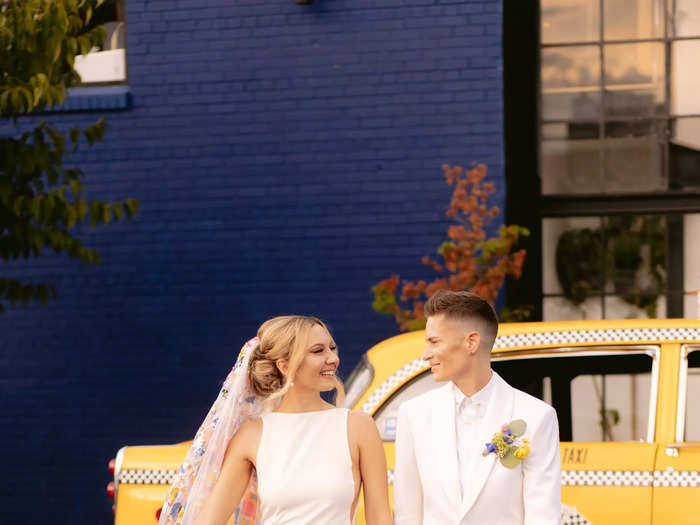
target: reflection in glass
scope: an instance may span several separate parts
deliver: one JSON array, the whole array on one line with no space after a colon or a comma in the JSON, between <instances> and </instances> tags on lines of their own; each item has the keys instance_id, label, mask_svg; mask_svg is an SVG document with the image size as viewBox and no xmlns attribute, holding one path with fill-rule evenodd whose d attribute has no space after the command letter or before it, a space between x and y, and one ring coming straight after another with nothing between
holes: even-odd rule
<instances>
[{"instance_id":1,"label":"reflection in glass","mask_svg":"<svg viewBox=\"0 0 700 525\"><path fill-rule=\"evenodd\" d=\"M544 294L560 294L574 306L579 307L588 296L601 293L604 276L603 263L602 223L599 217L573 218L559 219L544 219L542 223L542 260L543 288Z\"/></svg>"},{"instance_id":2,"label":"reflection in glass","mask_svg":"<svg viewBox=\"0 0 700 525\"><path fill-rule=\"evenodd\" d=\"M542 117L546 120L555 119L580 120L598 120L600 104L600 64L598 48L594 46L577 46L560 48L543 48L541 54Z\"/></svg>"},{"instance_id":3,"label":"reflection in glass","mask_svg":"<svg viewBox=\"0 0 700 525\"><path fill-rule=\"evenodd\" d=\"M555 296L549 297L543 297L543 321L559 321L582 320L598 320L603 319L601 298L597 296L587 298L584 302L579 305L575 305L570 301L564 297Z\"/></svg>"},{"instance_id":4,"label":"reflection in glass","mask_svg":"<svg viewBox=\"0 0 700 525\"><path fill-rule=\"evenodd\" d=\"M665 129L664 121L660 121L607 122L605 127L604 154L604 170L603 183L605 192L633 192L650 191L666 188L663 176L663 145Z\"/></svg>"},{"instance_id":5,"label":"reflection in glass","mask_svg":"<svg viewBox=\"0 0 700 525\"><path fill-rule=\"evenodd\" d=\"M622 215L609 217L604 222L604 230L606 258L606 279L615 297L607 297L610 303L606 303L606 318L619 314L626 302L630 311L638 310L638 315L627 313L624 317L641 317L656 318L665 313L665 307L659 312L659 304L663 302L663 297L666 291L666 216L656 215L640 216ZM615 307L612 312L608 312L607 306Z\"/></svg>"},{"instance_id":6,"label":"reflection in glass","mask_svg":"<svg viewBox=\"0 0 700 525\"><path fill-rule=\"evenodd\" d=\"M663 114L665 107L665 65L664 48L662 43L607 44L604 49L604 69L606 89L605 95L606 99L605 106L607 116L645 116L655 114Z\"/></svg>"},{"instance_id":7,"label":"reflection in glass","mask_svg":"<svg viewBox=\"0 0 700 525\"><path fill-rule=\"evenodd\" d=\"M604 0L604 40L642 39L649 38L660 38L664 36L664 23L663 0Z\"/></svg>"},{"instance_id":8,"label":"reflection in glass","mask_svg":"<svg viewBox=\"0 0 700 525\"><path fill-rule=\"evenodd\" d=\"M672 189L695 188L700 188L700 117L676 118L671 123L671 130L669 142L669 184ZM697 277L700 286L700 270ZM697 259L700 260L700 252ZM688 245L695 245L694 242Z\"/></svg>"},{"instance_id":9,"label":"reflection in glass","mask_svg":"<svg viewBox=\"0 0 700 525\"><path fill-rule=\"evenodd\" d=\"M600 180L600 151L599 128L598 123L571 123L567 124L548 124L543 126L542 137L552 137L541 142L541 160L542 194L553 194L599 193L601 189ZM562 130L566 132L557 137Z\"/></svg>"},{"instance_id":10,"label":"reflection in glass","mask_svg":"<svg viewBox=\"0 0 700 525\"><path fill-rule=\"evenodd\" d=\"M623 298L618 296L605 296L605 319L647 319L651 317L646 309L641 309L628 302ZM659 295L656 301L655 309L656 313L655 318L666 318L666 295Z\"/></svg>"},{"instance_id":11,"label":"reflection in glass","mask_svg":"<svg viewBox=\"0 0 700 525\"><path fill-rule=\"evenodd\" d=\"M696 0L668 0L668 7L669 35L679 37L700 36L700 3Z\"/></svg>"},{"instance_id":12,"label":"reflection in glass","mask_svg":"<svg viewBox=\"0 0 700 525\"><path fill-rule=\"evenodd\" d=\"M607 217L544 219L542 225L544 320L619 318L652 318L664 316L667 291L666 264L666 218L660 215L623 215Z\"/></svg>"},{"instance_id":13,"label":"reflection in glass","mask_svg":"<svg viewBox=\"0 0 700 525\"><path fill-rule=\"evenodd\" d=\"M587 374L577 375L571 382L571 400L574 416L572 441L638 441L646 439L649 420L649 399L651 387L651 373L624 373L620 374L591 375ZM633 356L641 361L642 356Z\"/></svg>"},{"instance_id":14,"label":"reflection in glass","mask_svg":"<svg viewBox=\"0 0 700 525\"><path fill-rule=\"evenodd\" d=\"M699 66L700 56L700 40L672 41L671 58L672 70L671 74L672 80L671 113L677 115L700 114L700 70Z\"/></svg>"},{"instance_id":15,"label":"reflection in glass","mask_svg":"<svg viewBox=\"0 0 700 525\"><path fill-rule=\"evenodd\" d=\"M574 42L585 42L599 39L600 29L599 2L588 0L541 0L540 4L541 34L541 40L543 44Z\"/></svg>"}]
</instances>

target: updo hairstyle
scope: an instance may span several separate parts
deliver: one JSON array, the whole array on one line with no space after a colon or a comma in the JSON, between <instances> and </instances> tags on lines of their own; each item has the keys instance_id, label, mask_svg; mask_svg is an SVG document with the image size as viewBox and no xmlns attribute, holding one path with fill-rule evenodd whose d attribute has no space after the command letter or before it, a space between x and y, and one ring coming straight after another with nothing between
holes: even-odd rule
<instances>
[{"instance_id":1,"label":"updo hairstyle","mask_svg":"<svg viewBox=\"0 0 700 525\"><path fill-rule=\"evenodd\" d=\"M319 318L308 316L291 315L271 318L263 323L258 330L259 345L251 356L248 371L252 390L258 395L267 398L268 403L285 395L293 384L295 374L305 355L310 330L317 325L329 331L326 325ZM337 380L336 388L337 392L336 404L340 405L344 400L344 391L341 381ZM277 360L286 360L289 364L287 376L283 375L276 364Z\"/></svg>"}]
</instances>

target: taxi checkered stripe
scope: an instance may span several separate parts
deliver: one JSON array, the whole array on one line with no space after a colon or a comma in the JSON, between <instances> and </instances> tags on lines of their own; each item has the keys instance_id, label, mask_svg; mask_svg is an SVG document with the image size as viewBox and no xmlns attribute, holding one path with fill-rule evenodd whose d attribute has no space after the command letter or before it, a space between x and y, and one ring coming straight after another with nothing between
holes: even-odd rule
<instances>
[{"instance_id":1,"label":"taxi checkered stripe","mask_svg":"<svg viewBox=\"0 0 700 525\"><path fill-rule=\"evenodd\" d=\"M414 375L428 366L427 362L419 358L410 362L395 372L377 388L373 392L362 406L361 411L370 414L390 392L402 383L406 379Z\"/></svg>"},{"instance_id":2,"label":"taxi checkered stripe","mask_svg":"<svg viewBox=\"0 0 700 525\"><path fill-rule=\"evenodd\" d=\"M656 473L651 471L613 471L589 470L587 471L562 471L562 485L567 486L652 486Z\"/></svg>"},{"instance_id":3,"label":"taxi checkered stripe","mask_svg":"<svg viewBox=\"0 0 700 525\"><path fill-rule=\"evenodd\" d=\"M591 525L589 521L585 517L580 514L576 508L562 503L561 506L561 525Z\"/></svg>"},{"instance_id":4,"label":"taxi checkered stripe","mask_svg":"<svg viewBox=\"0 0 700 525\"><path fill-rule=\"evenodd\" d=\"M700 339L700 328L680 328L654 328L586 330L536 333L526 334L517 334L498 337L494 345L494 349L547 345L566 344L585 342L589 343L600 342L630 342L668 340L695 340Z\"/></svg>"},{"instance_id":5,"label":"taxi checkered stripe","mask_svg":"<svg viewBox=\"0 0 700 525\"><path fill-rule=\"evenodd\" d=\"M582 470L580 471L561 471L561 482L563 486L631 486L678 487L700 487L700 471L618 471ZM119 484L157 484L168 485L172 483L177 472L176 470L146 470L131 469L120 471L118 475ZM387 470L389 485L393 485L395 476L393 470Z\"/></svg>"},{"instance_id":6,"label":"taxi checkered stripe","mask_svg":"<svg viewBox=\"0 0 700 525\"><path fill-rule=\"evenodd\" d=\"M700 472L696 471L670 471L659 471L655 472L654 481L654 487L696 487L700 486Z\"/></svg>"},{"instance_id":7,"label":"taxi checkered stripe","mask_svg":"<svg viewBox=\"0 0 700 525\"><path fill-rule=\"evenodd\" d=\"M129 469L127 470L121 470L118 475L118 480L119 484L171 484L175 477L177 470L152 470Z\"/></svg>"}]
</instances>

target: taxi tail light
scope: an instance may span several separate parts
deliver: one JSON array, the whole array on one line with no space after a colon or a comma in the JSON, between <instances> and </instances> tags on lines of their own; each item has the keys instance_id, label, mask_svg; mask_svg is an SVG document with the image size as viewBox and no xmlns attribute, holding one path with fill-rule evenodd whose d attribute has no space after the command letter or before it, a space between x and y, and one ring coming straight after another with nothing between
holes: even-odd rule
<instances>
[{"instance_id":1,"label":"taxi tail light","mask_svg":"<svg viewBox=\"0 0 700 525\"><path fill-rule=\"evenodd\" d=\"M106 490L109 497L113 499L114 498L115 490L114 482L110 481L107 485Z\"/></svg>"},{"instance_id":2,"label":"taxi tail light","mask_svg":"<svg viewBox=\"0 0 700 525\"><path fill-rule=\"evenodd\" d=\"M108 467L110 473L113 477L115 470L115 460L113 457L109 462Z\"/></svg>"}]
</instances>

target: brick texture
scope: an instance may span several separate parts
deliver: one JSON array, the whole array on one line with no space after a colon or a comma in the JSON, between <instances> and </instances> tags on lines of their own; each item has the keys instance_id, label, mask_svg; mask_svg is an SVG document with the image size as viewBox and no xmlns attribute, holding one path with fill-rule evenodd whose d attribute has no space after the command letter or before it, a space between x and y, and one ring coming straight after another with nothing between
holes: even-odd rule
<instances>
[{"instance_id":1,"label":"brick texture","mask_svg":"<svg viewBox=\"0 0 700 525\"><path fill-rule=\"evenodd\" d=\"M108 481L107 462L122 445L168 443L190 439L240 347L264 319L280 313L316 314L329 322L341 351L343 375L347 376L365 350L397 331L392 321L372 312L370 286L396 272L407 278L431 277L420 265L420 256L433 252L447 231L444 211L450 191L442 178L441 163L485 162L499 191L494 202L504 202L500 0L318 0L311 6L296 5L293 0L126 0L128 36L128 82L134 99L131 109L107 113L109 128L104 143L78 154L73 161L84 169L90 196L108 199L137 197L143 209L136 221L81 232L88 244L99 249L104 263L91 268L59 256L3 265L2 273L32 280L46 279L58 284L59 301L47 307L12 308L0 317L0 381L3 483L0 487L0 524L97 524L111 521L111 503L103 490ZM64 128L94 122L102 113L42 115ZM35 120L21 118L16 129L3 124L0 134L14 133Z\"/></svg>"}]
</instances>

